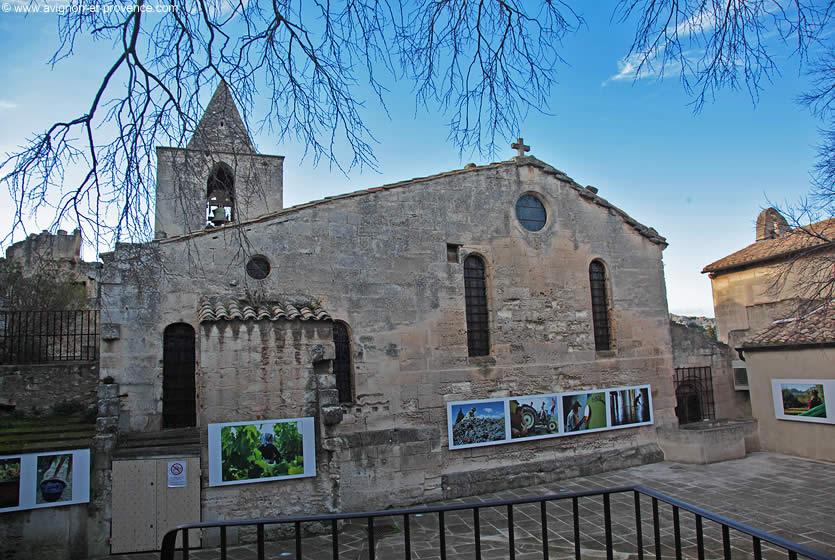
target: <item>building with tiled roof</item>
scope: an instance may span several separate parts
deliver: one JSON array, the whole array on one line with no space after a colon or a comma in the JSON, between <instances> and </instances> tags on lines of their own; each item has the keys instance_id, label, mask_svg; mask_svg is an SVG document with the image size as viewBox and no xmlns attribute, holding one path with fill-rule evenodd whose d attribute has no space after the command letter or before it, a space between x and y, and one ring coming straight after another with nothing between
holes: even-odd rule
<instances>
[{"instance_id":1,"label":"building with tiled roof","mask_svg":"<svg viewBox=\"0 0 835 560\"><path fill-rule=\"evenodd\" d=\"M758 422L760 444L766 450L835 462L835 353L835 302L829 301L802 315L775 320L771 325L747 338L737 349L745 361L748 374L752 411Z\"/></svg>"},{"instance_id":2,"label":"building with tiled roof","mask_svg":"<svg viewBox=\"0 0 835 560\"><path fill-rule=\"evenodd\" d=\"M745 351L770 350L789 348L814 347L835 346L835 302L828 302L801 316L775 320L772 325L755 334L744 341L741 346Z\"/></svg>"},{"instance_id":3,"label":"building with tiled roof","mask_svg":"<svg viewBox=\"0 0 835 560\"><path fill-rule=\"evenodd\" d=\"M192 142L183 148L159 148L154 241L123 245L103 257L101 376L112 380L120 400L111 425L118 426L119 442L164 436L177 452L199 466L190 477L197 499L166 520L169 524L200 519L258 518L299 513L371 509L443 499L556 478L582 464L587 472L662 460L656 426L675 426L671 346L663 267L665 238L604 198L595 187L583 186L551 165L527 154L521 138L515 145L521 154L503 161L455 169L284 208L283 157L257 154L228 88L224 83L213 97ZM223 424L244 422L262 435L248 441L268 446L270 421L312 418L305 466L278 467L266 469L281 475L258 481L263 464L225 469L214 436ZM510 397L561 394L579 402L590 392L597 410L595 434L566 433L564 411L554 408L548 424L521 425L519 406L511 411ZM453 429L455 407L474 399L494 403L508 423L468 422L478 429L464 434ZM112 551L127 552L147 545L124 540L133 525L114 518L110 533ZM250 461L238 428L223 437L240 461ZM139 484L118 474L142 471L120 464L113 472L113 486ZM199 453L175 444L181 432L200 442ZM130 458L157 457L132 445Z\"/></svg>"},{"instance_id":4,"label":"building with tiled roof","mask_svg":"<svg viewBox=\"0 0 835 560\"><path fill-rule=\"evenodd\" d=\"M710 275L719 341L736 347L753 334L771 326L772 321L791 316L802 300L818 298L811 288L810 271L816 267L824 271L829 270L835 250L835 217L792 229L777 210L770 208L761 212L757 220L755 242L705 266L702 271Z\"/></svg>"},{"instance_id":5,"label":"building with tiled roof","mask_svg":"<svg viewBox=\"0 0 835 560\"><path fill-rule=\"evenodd\" d=\"M701 272L715 276L732 271L778 262L785 259L800 256L831 247L835 241L835 217L802 227L790 230L775 237L759 240L731 254L705 266Z\"/></svg>"},{"instance_id":6,"label":"building with tiled roof","mask_svg":"<svg viewBox=\"0 0 835 560\"><path fill-rule=\"evenodd\" d=\"M835 402L835 305L813 296L831 274L832 259L835 254L835 218L792 229L776 209L770 208L760 213L756 222L755 242L704 267L711 280L718 337L737 351L731 363L739 390L748 391L752 415L757 420L759 444L763 449L831 461L835 459L835 406L828 416L815 406L815 412L806 414L802 406L813 390L820 394L820 399Z\"/></svg>"}]
</instances>

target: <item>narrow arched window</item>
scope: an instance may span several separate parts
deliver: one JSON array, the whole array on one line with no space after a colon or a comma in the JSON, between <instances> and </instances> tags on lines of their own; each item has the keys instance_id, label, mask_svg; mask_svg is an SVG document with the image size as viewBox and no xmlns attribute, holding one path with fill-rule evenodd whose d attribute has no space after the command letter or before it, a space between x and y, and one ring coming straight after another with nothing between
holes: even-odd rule
<instances>
[{"instance_id":1,"label":"narrow arched window","mask_svg":"<svg viewBox=\"0 0 835 560\"><path fill-rule=\"evenodd\" d=\"M207 223L217 226L233 221L235 217L235 208L234 175L230 167L223 163L218 163L213 168L207 181Z\"/></svg>"},{"instance_id":2,"label":"narrow arched window","mask_svg":"<svg viewBox=\"0 0 835 560\"><path fill-rule=\"evenodd\" d=\"M333 327L333 338L335 349L335 355L333 366L340 403L349 403L353 402L353 382L350 335L348 327L344 322L334 322Z\"/></svg>"},{"instance_id":3,"label":"narrow arched window","mask_svg":"<svg viewBox=\"0 0 835 560\"><path fill-rule=\"evenodd\" d=\"M465 298L468 349L469 356L481 356L488 355L490 350L489 335L489 319L488 315L485 270L485 263L481 257L474 255L469 255L464 262Z\"/></svg>"},{"instance_id":4,"label":"narrow arched window","mask_svg":"<svg viewBox=\"0 0 835 560\"><path fill-rule=\"evenodd\" d=\"M179 428L196 426L196 395L195 372L196 361L195 342L195 331L191 325L184 323L175 323L166 327L163 336L163 389L162 393L163 415L162 423L164 428Z\"/></svg>"},{"instance_id":5,"label":"narrow arched window","mask_svg":"<svg viewBox=\"0 0 835 560\"><path fill-rule=\"evenodd\" d=\"M595 346L596 351L607 351L611 349L611 337L609 317L609 307L606 272L604 264L600 260L595 260L590 263L589 272L591 293L593 325Z\"/></svg>"}]
</instances>

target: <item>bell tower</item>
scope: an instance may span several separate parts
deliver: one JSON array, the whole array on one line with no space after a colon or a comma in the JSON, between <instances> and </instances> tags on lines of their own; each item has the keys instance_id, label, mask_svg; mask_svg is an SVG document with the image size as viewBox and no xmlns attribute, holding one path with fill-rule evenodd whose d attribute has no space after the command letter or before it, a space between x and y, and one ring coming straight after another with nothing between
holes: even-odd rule
<instances>
[{"instance_id":1,"label":"bell tower","mask_svg":"<svg viewBox=\"0 0 835 560\"><path fill-rule=\"evenodd\" d=\"M262 155L256 152L246 126L229 87L225 81L220 81L186 148L157 147L157 181L155 219L155 238L171 237L246 221L282 209L283 191L283 156Z\"/></svg>"}]
</instances>

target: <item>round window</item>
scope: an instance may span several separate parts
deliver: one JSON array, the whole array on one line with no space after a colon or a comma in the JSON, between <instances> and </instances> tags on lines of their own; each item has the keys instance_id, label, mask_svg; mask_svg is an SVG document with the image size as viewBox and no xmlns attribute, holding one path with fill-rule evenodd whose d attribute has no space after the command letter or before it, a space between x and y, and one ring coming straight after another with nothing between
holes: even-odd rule
<instances>
[{"instance_id":1,"label":"round window","mask_svg":"<svg viewBox=\"0 0 835 560\"><path fill-rule=\"evenodd\" d=\"M246 273L252 278L258 280L262 280L270 274L271 266L266 257L259 255L257 255L250 258L246 265Z\"/></svg>"},{"instance_id":2,"label":"round window","mask_svg":"<svg viewBox=\"0 0 835 560\"><path fill-rule=\"evenodd\" d=\"M524 194L518 199L515 206L517 219L524 228L530 231L538 231L542 229L546 223L547 215L545 208L541 201L536 197L529 194Z\"/></svg>"}]
</instances>

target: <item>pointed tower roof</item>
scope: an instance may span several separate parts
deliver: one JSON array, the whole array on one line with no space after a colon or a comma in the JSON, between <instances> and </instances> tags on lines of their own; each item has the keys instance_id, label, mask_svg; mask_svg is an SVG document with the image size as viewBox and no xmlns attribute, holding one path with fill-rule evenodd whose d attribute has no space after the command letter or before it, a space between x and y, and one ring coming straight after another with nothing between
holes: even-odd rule
<instances>
[{"instance_id":1,"label":"pointed tower roof","mask_svg":"<svg viewBox=\"0 0 835 560\"><path fill-rule=\"evenodd\" d=\"M196 149L245 153L251 153L255 151L245 125L233 97L225 80L221 80L208 105L188 145L188 149Z\"/></svg>"}]
</instances>

